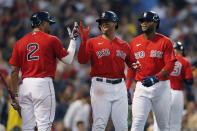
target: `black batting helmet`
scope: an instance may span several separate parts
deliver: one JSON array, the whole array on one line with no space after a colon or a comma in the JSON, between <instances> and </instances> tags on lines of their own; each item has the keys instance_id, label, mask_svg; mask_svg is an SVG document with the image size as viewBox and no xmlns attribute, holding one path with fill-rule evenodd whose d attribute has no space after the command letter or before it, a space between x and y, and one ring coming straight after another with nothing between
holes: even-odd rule
<instances>
[{"instance_id":1,"label":"black batting helmet","mask_svg":"<svg viewBox=\"0 0 197 131\"><path fill-rule=\"evenodd\" d=\"M100 26L101 21L108 21L118 23L119 21L119 19L116 13L112 11L106 11L102 13L100 17L101 18L99 18L95 21L99 23ZM116 30L118 28L118 24L117 23Z\"/></svg>"},{"instance_id":2,"label":"black batting helmet","mask_svg":"<svg viewBox=\"0 0 197 131\"><path fill-rule=\"evenodd\" d=\"M175 41L177 42L174 42L173 47L175 49L182 52L182 55L185 55L184 48L183 44L179 41Z\"/></svg>"},{"instance_id":3,"label":"black batting helmet","mask_svg":"<svg viewBox=\"0 0 197 131\"><path fill-rule=\"evenodd\" d=\"M149 21L153 21L153 22L157 23L157 28L156 26L157 30L159 28L160 20L159 16L156 12L152 11L145 11L147 12L143 12L138 20L141 22L145 21L145 20Z\"/></svg>"},{"instance_id":4,"label":"black batting helmet","mask_svg":"<svg viewBox=\"0 0 197 131\"><path fill-rule=\"evenodd\" d=\"M176 41L176 43L175 41L173 45L174 49L181 51L185 50L184 49L183 45L180 41Z\"/></svg>"},{"instance_id":5,"label":"black batting helmet","mask_svg":"<svg viewBox=\"0 0 197 131\"><path fill-rule=\"evenodd\" d=\"M52 16L50 16L50 14L48 12L44 11L39 11L41 12L37 12L33 14L32 15L30 19L32 28L33 27L36 27L40 25L43 21L45 21L49 23L51 25L55 23L56 23Z\"/></svg>"}]
</instances>

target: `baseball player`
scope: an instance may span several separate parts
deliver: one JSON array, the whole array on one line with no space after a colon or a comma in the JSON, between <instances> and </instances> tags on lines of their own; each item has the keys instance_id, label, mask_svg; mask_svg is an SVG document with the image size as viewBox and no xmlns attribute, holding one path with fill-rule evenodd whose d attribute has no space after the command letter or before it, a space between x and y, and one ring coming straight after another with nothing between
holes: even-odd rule
<instances>
[{"instance_id":1,"label":"baseball player","mask_svg":"<svg viewBox=\"0 0 197 131\"><path fill-rule=\"evenodd\" d=\"M65 63L71 64L74 56L76 45L77 30L76 26L70 34L71 39L67 52L63 47L63 45L59 39L55 36L48 34L50 31L50 25L55 24L55 22L51 15L48 12L42 11L33 14L30 19L33 30L17 41L13 50L12 55L9 61L12 67L12 72L11 76L12 82L12 87L14 88L14 92L15 96L18 96L18 101L21 108L22 122L23 120L22 130L27 131L33 131L36 125L39 131L50 131L54 119L56 103L55 102L55 96L53 84L52 80L53 80L55 74L56 68L57 59L61 60L64 64ZM18 76L20 70L22 73L22 84L18 88Z\"/></svg>"},{"instance_id":2,"label":"baseball player","mask_svg":"<svg viewBox=\"0 0 197 131\"><path fill-rule=\"evenodd\" d=\"M171 88L171 92L172 96L171 101L170 120L170 131L181 131L181 127L182 119L184 104L184 96L183 91L184 87L190 88L192 86L193 82L193 80L192 67L188 60L184 57L184 48L181 42L175 42L173 46L174 48L177 61L175 63L174 69L171 73L169 79L170 77ZM157 126L157 124L156 121L154 121L156 124L154 124L155 131L160 131Z\"/></svg>"},{"instance_id":3,"label":"baseball player","mask_svg":"<svg viewBox=\"0 0 197 131\"><path fill-rule=\"evenodd\" d=\"M141 66L140 70L137 71L135 75L135 80L137 81L133 99L132 112L133 114L131 131L143 131L149 113L151 109L155 114L158 126L162 131L169 131L169 123L170 103L171 97L170 88L170 84L168 76L173 69L175 61L176 61L175 56L173 49L173 45L170 39L163 35L156 32L159 27L160 20L159 15L152 11L146 11L148 12L143 12L139 19L138 19L140 23L143 34L140 35L132 39L130 43L131 49L134 53L135 57L139 62Z\"/></svg>"},{"instance_id":4,"label":"baseball player","mask_svg":"<svg viewBox=\"0 0 197 131\"><path fill-rule=\"evenodd\" d=\"M98 26L102 33L102 34L96 37L88 39L89 32L90 28L84 28L81 22L80 27L80 31L82 42L79 49L78 55L78 59L79 63L84 64L90 61L91 63L91 70L90 74L92 78L91 88L90 92L91 98L91 103L93 114L93 124L92 131L104 131L106 127L110 114L116 131L127 131L128 129L127 119L128 115L128 105L127 92L124 80L125 74L124 76L125 63L131 68L136 66L136 61L130 52L130 48L128 44L124 41L119 38L115 35L116 30L118 27L119 17L112 11L106 11L101 14L100 18L96 20L99 26Z\"/></svg>"}]
</instances>

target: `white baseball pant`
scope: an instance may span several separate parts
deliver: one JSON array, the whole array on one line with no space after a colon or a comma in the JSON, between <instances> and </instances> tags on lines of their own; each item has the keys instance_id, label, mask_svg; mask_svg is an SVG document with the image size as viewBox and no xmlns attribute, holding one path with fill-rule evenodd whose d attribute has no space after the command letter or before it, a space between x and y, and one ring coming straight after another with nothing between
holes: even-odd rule
<instances>
[{"instance_id":1,"label":"white baseball pant","mask_svg":"<svg viewBox=\"0 0 197 131\"><path fill-rule=\"evenodd\" d=\"M152 110L155 114L158 125L159 128L163 131L169 131L169 125L170 105L171 95L170 88L170 84L169 80L165 80L167 81L160 81L154 85L150 87L146 87L142 85L142 83L138 81L136 84L136 88L134 94L132 109L133 116L132 125L131 131L144 131L144 127L150 111L152 108Z\"/></svg>"},{"instance_id":2,"label":"white baseball pant","mask_svg":"<svg viewBox=\"0 0 197 131\"><path fill-rule=\"evenodd\" d=\"M128 101L126 87L124 80L123 81L117 84L106 83L105 81L101 82L96 80L96 77L93 77L92 80L90 95L91 95L91 103L93 114L93 124L92 131L105 131L106 126L108 122L110 116L110 114L116 131L128 131L128 124L127 120L128 116Z\"/></svg>"},{"instance_id":3,"label":"white baseball pant","mask_svg":"<svg viewBox=\"0 0 197 131\"><path fill-rule=\"evenodd\" d=\"M19 104L21 107L21 113L23 122L22 129L24 131L34 131L35 126L37 126L38 130L39 131L51 131L52 122L53 122L55 114L55 109L56 105L54 88L52 81L52 79L48 77L44 78L24 78L19 88Z\"/></svg>"},{"instance_id":4,"label":"white baseball pant","mask_svg":"<svg viewBox=\"0 0 197 131\"><path fill-rule=\"evenodd\" d=\"M184 98L183 91L181 90L175 90L171 89L171 95L172 93L171 102L170 118L170 131L181 131L182 118L183 114L184 104ZM155 119L155 115L154 118L154 131L161 131L158 127L157 123Z\"/></svg>"}]
</instances>

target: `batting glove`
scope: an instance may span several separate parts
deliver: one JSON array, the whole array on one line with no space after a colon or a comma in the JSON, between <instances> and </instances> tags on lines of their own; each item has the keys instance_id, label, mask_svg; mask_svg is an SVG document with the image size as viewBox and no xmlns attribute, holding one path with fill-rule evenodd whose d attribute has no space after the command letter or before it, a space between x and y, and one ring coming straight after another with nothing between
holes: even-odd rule
<instances>
[{"instance_id":1,"label":"batting glove","mask_svg":"<svg viewBox=\"0 0 197 131\"><path fill-rule=\"evenodd\" d=\"M159 79L155 77L157 76L148 76L150 77L145 77L142 81L142 85L148 87L152 86L153 85L158 82L159 82Z\"/></svg>"},{"instance_id":2,"label":"batting glove","mask_svg":"<svg viewBox=\"0 0 197 131\"><path fill-rule=\"evenodd\" d=\"M76 40L79 35L79 27L77 22L74 22L74 26L72 32L71 30L68 26L67 29L70 39Z\"/></svg>"}]
</instances>

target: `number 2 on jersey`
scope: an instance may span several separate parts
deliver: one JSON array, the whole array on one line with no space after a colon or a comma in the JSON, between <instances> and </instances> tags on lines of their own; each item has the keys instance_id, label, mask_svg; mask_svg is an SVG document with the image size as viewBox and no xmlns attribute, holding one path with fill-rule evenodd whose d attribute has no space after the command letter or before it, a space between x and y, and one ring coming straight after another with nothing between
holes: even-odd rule
<instances>
[{"instance_id":1,"label":"number 2 on jersey","mask_svg":"<svg viewBox=\"0 0 197 131\"><path fill-rule=\"evenodd\" d=\"M37 60L39 59L39 56L36 56L35 54L39 49L39 45L36 43L29 43L27 46L27 52L28 50L27 55L27 59L28 61Z\"/></svg>"}]
</instances>

